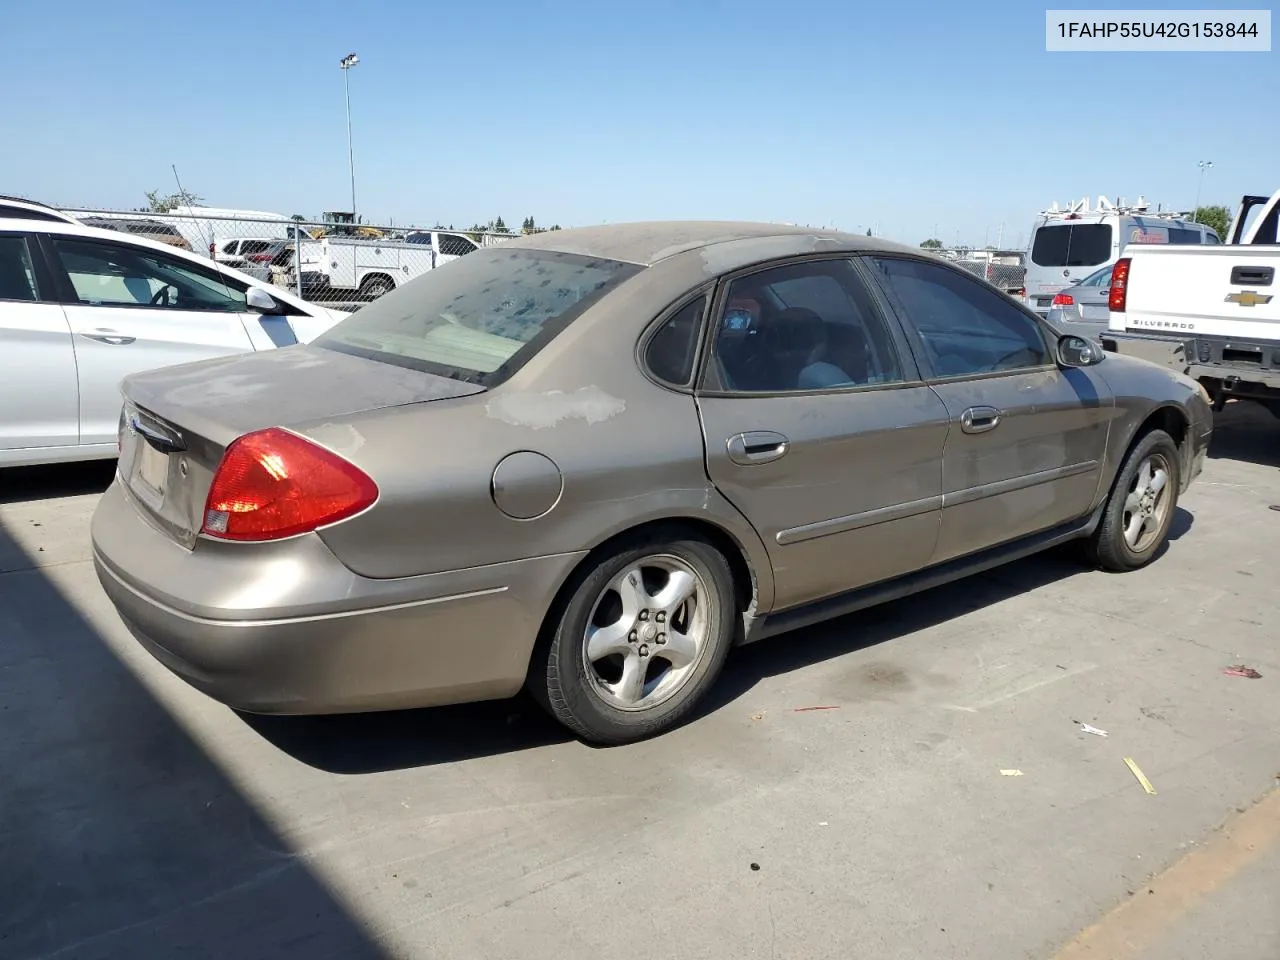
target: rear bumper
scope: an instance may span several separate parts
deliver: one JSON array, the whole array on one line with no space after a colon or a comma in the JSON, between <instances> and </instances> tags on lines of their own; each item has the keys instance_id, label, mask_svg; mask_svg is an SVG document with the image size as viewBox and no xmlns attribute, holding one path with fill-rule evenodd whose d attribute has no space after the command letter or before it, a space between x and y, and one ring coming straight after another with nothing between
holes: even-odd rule
<instances>
[{"instance_id":1,"label":"rear bumper","mask_svg":"<svg viewBox=\"0 0 1280 960\"><path fill-rule=\"evenodd\" d=\"M328 713L407 708L508 697L522 686L544 613L559 586L582 554L566 554L396 580L372 580L357 576L340 563L315 534L260 547L201 541L189 552L163 535L142 517L116 483L100 501L92 523L93 555L99 580L128 629L154 657L197 689L234 708L255 713Z\"/></svg>"},{"instance_id":2,"label":"rear bumper","mask_svg":"<svg viewBox=\"0 0 1280 960\"><path fill-rule=\"evenodd\" d=\"M1280 393L1280 343L1210 336L1156 335L1104 330L1102 340L1107 350L1148 359L1178 370L1212 387L1211 392L1230 398L1278 399Z\"/></svg>"}]
</instances>

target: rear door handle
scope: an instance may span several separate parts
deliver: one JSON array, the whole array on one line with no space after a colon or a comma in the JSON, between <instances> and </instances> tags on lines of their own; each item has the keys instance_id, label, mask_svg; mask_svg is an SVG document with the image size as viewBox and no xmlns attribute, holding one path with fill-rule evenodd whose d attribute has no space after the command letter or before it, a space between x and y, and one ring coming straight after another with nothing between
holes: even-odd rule
<instances>
[{"instance_id":1,"label":"rear door handle","mask_svg":"<svg viewBox=\"0 0 1280 960\"><path fill-rule=\"evenodd\" d=\"M1001 421L1001 411L993 407L987 406L975 406L967 409L962 413L960 419L962 430L967 433L974 434L983 433L995 429Z\"/></svg>"},{"instance_id":2,"label":"rear door handle","mask_svg":"<svg viewBox=\"0 0 1280 960\"><path fill-rule=\"evenodd\" d=\"M769 462L779 459L787 453L789 448L789 441L784 435L771 431L754 431L737 434L727 441L727 454L733 462L743 465L755 465Z\"/></svg>"}]
</instances>

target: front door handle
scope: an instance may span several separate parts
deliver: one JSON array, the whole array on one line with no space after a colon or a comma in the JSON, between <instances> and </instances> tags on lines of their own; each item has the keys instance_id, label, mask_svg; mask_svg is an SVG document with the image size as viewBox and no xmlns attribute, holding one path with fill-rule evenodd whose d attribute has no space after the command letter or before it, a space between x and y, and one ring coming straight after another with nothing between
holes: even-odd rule
<instances>
[{"instance_id":1,"label":"front door handle","mask_svg":"<svg viewBox=\"0 0 1280 960\"><path fill-rule=\"evenodd\" d=\"M733 462L743 465L755 465L769 462L779 459L787 453L789 448L789 441L784 435L771 431L753 431L735 435L727 441L727 454Z\"/></svg>"},{"instance_id":2,"label":"front door handle","mask_svg":"<svg viewBox=\"0 0 1280 960\"><path fill-rule=\"evenodd\" d=\"M974 434L983 433L995 429L1001 421L1001 411L993 407L987 406L975 406L967 409L962 413L960 419L962 430L967 433Z\"/></svg>"},{"instance_id":3,"label":"front door handle","mask_svg":"<svg viewBox=\"0 0 1280 960\"><path fill-rule=\"evenodd\" d=\"M90 339L107 344L116 345L123 345L135 342L135 337L122 335L110 330L99 330L91 332L85 332L80 335Z\"/></svg>"}]
</instances>

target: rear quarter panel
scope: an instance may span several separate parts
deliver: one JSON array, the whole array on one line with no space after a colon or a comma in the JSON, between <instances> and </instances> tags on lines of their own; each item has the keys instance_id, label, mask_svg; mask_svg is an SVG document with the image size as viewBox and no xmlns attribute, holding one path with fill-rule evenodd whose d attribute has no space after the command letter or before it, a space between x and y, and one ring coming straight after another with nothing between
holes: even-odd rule
<instances>
[{"instance_id":1,"label":"rear quarter panel","mask_svg":"<svg viewBox=\"0 0 1280 960\"><path fill-rule=\"evenodd\" d=\"M714 524L740 544L755 575L759 606L765 609L773 596L767 558L756 532L714 489L706 476L702 435L693 396L656 385L642 374L635 359L637 342L650 322L670 304L703 281L706 273L701 262L675 258L651 267L601 300L504 384L480 395L400 407L303 426L300 431L353 461L375 479L382 495L370 511L321 532L326 543L355 573L372 578L402 577L589 549L642 523L665 518L697 518ZM494 471L506 457L523 450L543 455L557 466L563 482L558 496L545 514L531 519L513 519L494 505ZM528 478L527 493L545 484L545 476Z\"/></svg>"}]
</instances>

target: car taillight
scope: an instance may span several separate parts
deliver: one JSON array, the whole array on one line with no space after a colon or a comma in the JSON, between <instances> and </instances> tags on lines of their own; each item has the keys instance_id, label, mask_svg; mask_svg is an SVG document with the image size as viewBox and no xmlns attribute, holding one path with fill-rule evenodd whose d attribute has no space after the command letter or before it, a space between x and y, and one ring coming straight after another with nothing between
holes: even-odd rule
<instances>
[{"instance_id":1,"label":"car taillight","mask_svg":"<svg viewBox=\"0 0 1280 960\"><path fill-rule=\"evenodd\" d=\"M1013 290L1011 295L1016 298L1026 300L1026 291L1025 287L1022 288L1016 288Z\"/></svg>"},{"instance_id":2,"label":"car taillight","mask_svg":"<svg viewBox=\"0 0 1280 960\"><path fill-rule=\"evenodd\" d=\"M1131 263L1131 258L1122 258L1116 262L1113 269L1108 297L1109 310L1113 312L1125 312L1127 301L1127 282L1129 278Z\"/></svg>"},{"instance_id":3,"label":"car taillight","mask_svg":"<svg viewBox=\"0 0 1280 960\"><path fill-rule=\"evenodd\" d=\"M216 472L206 500L202 533L220 539L242 541L263 541L293 536L353 516L375 503L379 490L371 478L348 461L292 432L274 427L241 436L228 447Z\"/></svg>"},{"instance_id":4,"label":"car taillight","mask_svg":"<svg viewBox=\"0 0 1280 960\"><path fill-rule=\"evenodd\" d=\"M1075 303L1074 298L1072 295L1064 293L1058 293L1053 297L1052 304L1054 306L1071 306Z\"/></svg>"},{"instance_id":5,"label":"car taillight","mask_svg":"<svg viewBox=\"0 0 1280 960\"><path fill-rule=\"evenodd\" d=\"M255 253L247 256L248 260L259 263L269 262L272 258L273 255L269 253Z\"/></svg>"},{"instance_id":6,"label":"car taillight","mask_svg":"<svg viewBox=\"0 0 1280 960\"><path fill-rule=\"evenodd\" d=\"M215 243L211 242L208 247L210 259L216 259L216 250Z\"/></svg>"}]
</instances>

